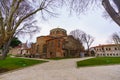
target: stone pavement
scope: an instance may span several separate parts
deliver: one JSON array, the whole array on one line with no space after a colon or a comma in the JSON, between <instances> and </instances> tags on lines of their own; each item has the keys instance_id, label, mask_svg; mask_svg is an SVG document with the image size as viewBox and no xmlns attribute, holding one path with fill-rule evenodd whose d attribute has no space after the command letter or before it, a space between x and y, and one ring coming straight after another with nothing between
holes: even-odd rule
<instances>
[{"instance_id":1,"label":"stone pavement","mask_svg":"<svg viewBox=\"0 0 120 80\"><path fill-rule=\"evenodd\" d=\"M76 68L76 61L87 59L89 58L77 58L75 59L67 59L55 61L54 60L50 60L50 61L46 63L40 64L30 67L19 70L14 71L10 72L9 72L5 74L0 75L0 80L120 80L120 65L103 66L95 67L88 67L80 68Z\"/></svg>"}]
</instances>

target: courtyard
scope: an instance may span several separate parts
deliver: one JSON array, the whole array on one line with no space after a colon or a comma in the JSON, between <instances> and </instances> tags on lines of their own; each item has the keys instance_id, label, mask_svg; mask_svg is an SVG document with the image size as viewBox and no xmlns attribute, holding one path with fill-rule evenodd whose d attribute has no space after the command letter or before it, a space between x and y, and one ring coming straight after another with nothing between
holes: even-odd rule
<instances>
[{"instance_id":1,"label":"courtyard","mask_svg":"<svg viewBox=\"0 0 120 80\"><path fill-rule=\"evenodd\" d=\"M55 61L57 60L49 60L49 62L41 64L36 65L22 69L14 71L11 71L7 73L3 74L0 75L0 80L119 80L120 78L119 73L120 75L120 65L101 66L93 67L87 67L77 68L77 66L76 61L85 60L90 58L92 57L87 58L87 57L85 58L68 59L59 60Z\"/></svg>"}]
</instances>

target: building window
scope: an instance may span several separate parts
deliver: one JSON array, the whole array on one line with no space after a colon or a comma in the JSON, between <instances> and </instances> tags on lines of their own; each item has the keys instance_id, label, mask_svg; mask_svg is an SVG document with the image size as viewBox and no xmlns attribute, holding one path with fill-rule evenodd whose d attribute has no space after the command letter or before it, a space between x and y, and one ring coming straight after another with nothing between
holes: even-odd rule
<instances>
[{"instance_id":1,"label":"building window","mask_svg":"<svg viewBox=\"0 0 120 80\"><path fill-rule=\"evenodd\" d=\"M97 50L98 52L98 49Z\"/></svg>"},{"instance_id":2,"label":"building window","mask_svg":"<svg viewBox=\"0 0 120 80\"><path fill-rule=\"evenodd\" d=\"M108 49L109 48L106 48L106 52Z\"/></svg>"},{"instance_id":3,"label":"building window","mask_svg":"<svg viewBox=\"0 0 120 80\"><path fill-rule=\"evenodd\" d=\"M117 50L117 48L114 49Z\"/></svg>"},{"instance_id":4,"label":"building window","mask_svg":"<svg viewBox=\"0 0 120 80\"><path fill-rule=\"evenodd\" d=\"M58 47L60 47L60 40L58 40Z\"/></svg>"},{"instance_id":5,"label":"building window","mask_svg":"<svg viewBox=\"0 0 120 80\"><path fill-rule=\"evenodd\" d=\"M27 52L28 53L29 53L28 49Z\"/></svg>"},{"instance_id":6,"label":"building window","mask_svg":"<svg viewBox=\"0 0 120 80\"><path fill-rule=\"evenodd\" d=\"M112 55L115 56L115 54Z\"/></svg>"},{"instance_id":7,"label":"building window","mask_svg":"<svg viewBox=\"0 0 120 80\"><path fill-rule=\"evenodd\" d=\"M61 31L56 31L56 34L59 34L60 32Z\"/></svg>"},{"instance_id":8,"label":"building window","mask_svg":"<svg viewBox=\"0 0 120 80\"><path fill-rule=\"evenodd\" d=\"M51 33L54 34L54 32Z\"/></svg>"},{"instance_id":9,"label":"building window","mask_svg":"<svg viewBox=\"0 0 120 80\"><path fill-rule=\"evenodd\" d=\"M37 52L38 54L39 49L39 45L37 45L36 53Z\"/></svg>"},{"instance_id":10,"label":"building window","mask_svg":"<svg viewBox=\"0 0 120 80\"><path fill-rule=\"evenodd\" d=\"M43 46L43 53L47 53L47 45L45 43Z\"/></svg>"},{"instance_id":11,"label":"building window","mask_svg":"<svg viewBox=\"0 0 120 80\"><path fill-rule=\"evenodd\" d=\"M53 47L54 43L52 40L50 43L50 47Z\"/></svg>"},{"instance_id":12,"label":"building window","mask_svg":"<svg viewBox=\"0 0 120 80\"><path fill-rule=\"evenodd\" d=\"M62 34L64 35L65 33L63 30Z\"/></svg>"}]
</instances>

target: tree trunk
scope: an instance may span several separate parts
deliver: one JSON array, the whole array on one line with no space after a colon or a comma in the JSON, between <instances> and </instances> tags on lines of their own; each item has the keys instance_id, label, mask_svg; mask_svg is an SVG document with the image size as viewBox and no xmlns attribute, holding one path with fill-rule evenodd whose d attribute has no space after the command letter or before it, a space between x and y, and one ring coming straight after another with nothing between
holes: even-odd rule
<instances>
[{"instance_id":1,"label":"tree trunk","mask_svg":"<svg viewBox=\"0 0 120 80\"><path fill-rule=\"evenodd\" d=\"M118 15L118 14L111 5L109 0L102 0L102 4L105 9L113 20L114 21L120 26L120 15Z\"/></svg>"},{"instance_id":2,"label":"tree trunk","mask_svg":"<svg viewBox=\"0 0 120 80\"><path fill-rule=\"evenodd\" d=\"M90 49L89 42L86 43L87 47L87 52L88 56L91 56L90 51Z\"/></svg>"},{"instance_id":3,"label":"tree trunk","mask_svg":"<svg viewBox=\"0 0 120 80\"><path fill-rule=\"evenodd\" d=\"M7 56L8 51L9 53L9 47L12 40L12 38L10 38L9 41L4 44L2 49L2 53L1 60L4 60Z\"/></svg>"},{"instance_id":4,"label":"tree trunk","mask_svg":"<svg viewBox=\"0 0 120 80\"><path fill-rule=\"evenodd\" d=\"M90 49L88 47L87 52L88 56L91 56Z\"/></svg>"}]
</instances>

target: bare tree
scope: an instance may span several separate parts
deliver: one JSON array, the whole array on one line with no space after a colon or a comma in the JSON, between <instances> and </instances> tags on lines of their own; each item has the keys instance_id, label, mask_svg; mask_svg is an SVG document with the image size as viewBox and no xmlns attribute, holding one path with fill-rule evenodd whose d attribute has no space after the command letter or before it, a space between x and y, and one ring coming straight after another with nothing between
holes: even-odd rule
<instances>
[{"instance_id":1,"label":"bare tree","mask_svg":"<svg viewBox=\"0 0 120 80\"><path fill-rule=\"evenodd\" d=\"M90 57L89 51L90 47L94 40L94 39L91 35L87 34L84 32L78 29L71 31L70 34L71 35L76 39L80 41L82 44L86 44L87 48L87 53Z\"/></svg>"},{"instance_id":2,"label":"bare tree","mask_svg":"<svg viewBox=\"0 0 120 80\"><path fill-rule=\"evenodd\" d=\"M85 34L82 35L82 39L85 44L86 44L87 48L87 53L90 57L91 56L90 51L89 53L90 47L94 41L94 37L93 37L90 35L85 33Z\"/></svg>"},{"instance_id":3,"label":"bare tree","mask_svg":"<svg viewBox=\"0 0 120 80\"><path fill-rule=\"evenodd\" d=\"M82 35L85 33L81 30L77 29L72 31L71 30L70 35L72 35L76 41L77 44L75 44L77 48L78 48L80 52L83 51L84 51L84 49L82 39ZM78 46L78 44L79 44L79 45Z\"/></svg>"},{"instance_id":4,"label":"bare tree","mask_svg":"<svg viewBox=\"0 0 120 80\"><path fill-rule=\"evenodd\" d=\"M70 35L71 35L76 39L78 39L81 43L82 41L82 37L83 39L82 35L86 33L81 30L77 29L72 31L71 30Z\"/></svg>"},{"instance_id":5,"label":"bare tree","mask_svg":"<svg viewBox=\"0 0 120 80\"><path fill-rule=\"evenodd\" d=\"M120 51L120 34L118 33L113 33L112 38L114 42L117 46Z\"/></svg>"},{"instance_id":6,"label":"bare tree","mask_svg":"<svg viewBox=\"0 0 120 80\"><path fill-rule=\"evenodd\" d=\"M113 33L112 36L112 38L115 44L120 44L120 35L117 33Z\"/></svg>"},{"instance_id":7,"label":"bare tree","mask_svg":"<svg viewBox=\"0 0 120 80\"><path fill-rule=\"evenodd\" d=\"M44 15L46 14L48 14L52 16L56 15L52 12L59 6L61 6L61 3L64 1L62 0L0 0L0 47L3 47L2 53L3 55L3 59L5 58L9 49L9 45L13 37L14 36L18 34L19 33L25 33L23 32L27 33L36 32L37 29L38 31L38 27L33 24L35 22L34 17L37 12L41 12L40 13L43 19L44 17L45 19Z\"/></svg>"},{"instance_id":8,"label":"bare tree","mask_svg":"<svg viewBox=\"0 0 120 80\"><path fill-rule=\"evenodd\" d=\"M77 14L79 14L85 12L91 8L96 6L94 5L97 5L99 7L101 2L101 4L102 4L106 11L112 19L114 21L120 26L120 0L70 0L70 4L71 12L77 12ZM115 9L114 6L110 3L114 3L116 5Z\"/></svg>"},{"instance_id":9,"label":"bare tree","mask_svg":"<svg viewBox=\"0 0 120 80\"><path fill-rule=\"evenodd\" d=\"M120 51L120 34L118 33L113 33L112 35L112 39L117 46Z\"/></svg>"}]
</instances>

